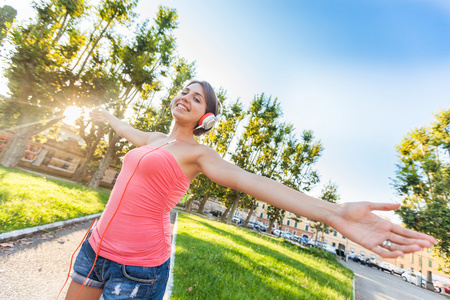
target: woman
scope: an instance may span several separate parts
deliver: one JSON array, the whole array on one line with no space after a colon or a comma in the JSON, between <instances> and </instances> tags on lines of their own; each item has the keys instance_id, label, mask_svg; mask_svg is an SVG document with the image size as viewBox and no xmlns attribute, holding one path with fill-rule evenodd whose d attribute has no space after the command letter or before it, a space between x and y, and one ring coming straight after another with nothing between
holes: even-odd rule
<instances>
[{"instance_id":1,"label":"woman","mask_svg":"<svg viewBox=\"0 0 450 300\"><path fill-rule=\"evenodd\" d=\"M220 104L210 85L202 81L191 81L174 100L171 105L174 122L173 128L169 135L139 131L104 110L93 112L91 116L96 121L108 122L117 133L137 147L125 156L122 169L103 214L88 241L84 243L75 263L71 282L66 299L76 299L78 292L81 299L162 299L168 275L170 248L170 235L169 212L187 190L191 181L201 172L218 184L242 191L269 204L308 218L328 224L350 239L381 256L391 258L432 246L436 241L433 237L403 228L373 214L372 210L391 210L399 208L399 204L374 203L364 202L348 204L335 204L313 198L270 179L247 172L224 160L212 149L197 142L194 137L208 131L215 120L214 116L207 118L204 122L202 117L208 112L218 116Z\"/></svg>"}]
</instances>

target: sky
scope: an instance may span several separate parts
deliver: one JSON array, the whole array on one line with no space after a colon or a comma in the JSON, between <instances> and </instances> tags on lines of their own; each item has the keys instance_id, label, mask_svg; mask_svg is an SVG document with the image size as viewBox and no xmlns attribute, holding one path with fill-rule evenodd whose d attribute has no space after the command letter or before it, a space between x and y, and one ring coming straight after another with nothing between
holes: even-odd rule
<instances>
[{"instance_id":1,"label":"sky","mask_svg":"<svg viewBox=\"0 0 450 300\"><path fill-rule=\"evenodd\" d=\"M342 202L366 201L381 202L400 202L391 185L398 159L395 149L405 135L415 128L427 125L434 120L433 114L443 109L450 109L450 4L443 0L324 0L320 1L296 0L234 0L222 1L200 0L170 0L148 1L141 0L136 10L142 18L153 18L159 4L177 9L180 26L175 30L178 54L191 62L196 61L197 78L208 81L216 88L223 87L232 101L238 98L247 106L256 95L263 93L279 99L284 113L284 120L293 124L298 134L305 130L313 130L316 138L321 141L325 149L316 167L321 176L321 184L309 193L319 197L322 185L330 181L337 184ZM18 10L18 19L29 17L32 13L28 0L20 0L20 8L17 0L0 0L0 5L10 4Z\"/></svg>"}]
</instances>

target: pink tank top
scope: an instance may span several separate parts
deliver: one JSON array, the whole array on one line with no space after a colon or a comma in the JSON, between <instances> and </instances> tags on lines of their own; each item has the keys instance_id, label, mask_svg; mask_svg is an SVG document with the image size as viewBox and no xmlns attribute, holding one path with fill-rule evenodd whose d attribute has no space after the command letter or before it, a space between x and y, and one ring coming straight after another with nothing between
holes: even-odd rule
<instances>
[{"instance_id":1,"label":"pink tank top","mask_svg":"<svg viewBox=\"0 0 450 300\"><path fill-rule=\"evenodd\" d=\"M94 250L97 251L99 242L104 231L115 211L123 194L123 200L103 239L99 255L121 264L137 266L152 267L161 265L171 256L170 211L186 192L190 185L190 181L180 168L175 159L170 152L163 148L156 149L151 146L144 146L130 151L125 155L122 169L118 177L102 216L93 231L89 241ZM124 192L125 187L136 168L136 171ZM138 161L142 158L138 166Z\"/></svg>"}]
</instances>

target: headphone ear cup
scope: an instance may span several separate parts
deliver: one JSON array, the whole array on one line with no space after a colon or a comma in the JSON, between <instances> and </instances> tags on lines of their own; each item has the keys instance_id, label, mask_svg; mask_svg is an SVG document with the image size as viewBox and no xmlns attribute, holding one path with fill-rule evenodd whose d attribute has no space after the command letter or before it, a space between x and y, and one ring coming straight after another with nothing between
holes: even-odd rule
<instances>
[{"instance_id":1,"label":"headphone ear cup","mask_svg":"<svg viewBox=\"0 0 450 300\"><path fill-rule=\"evenodd\" d=\"M202 126L205 130L209 130L210 129L215 125L216 119L216 118L213 113L207 113L200 118L199 123L198 121L199 126Z\"/></svg>"}]
</instances>

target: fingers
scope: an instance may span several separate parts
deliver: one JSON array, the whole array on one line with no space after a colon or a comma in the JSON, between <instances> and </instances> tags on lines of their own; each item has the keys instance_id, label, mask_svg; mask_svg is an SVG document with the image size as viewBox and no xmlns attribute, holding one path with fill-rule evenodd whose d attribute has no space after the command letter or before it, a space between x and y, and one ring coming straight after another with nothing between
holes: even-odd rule
<instances>
[{"instance_id":1,"label":"fingers","mask_svg":"<svg viewBox=\"0 0 450 300\"><path fill-rule=\"evenodd\" d=\"M371 202L370 201L369 206L371 210L388 211L397 209L402 205L399 203L375 203Z\"/></svg>"},{"instance_id":2,"label":"fingers","mask_svg":"<svg viewBox=\"0 0 450 300\"><path fill-rule=\"evenodd\" d=\"M417 232L400 226L401 225L394 225L392 228L391 234L391 238L394 238L396 236L402 237L410 239L413 239L413 241L419 244L424 248L429 248L434 246L437 242L437 240L433 237L429 235L422 233ZM404 244L403 242L400 243Z\"/></svg>"}]
</instances>

